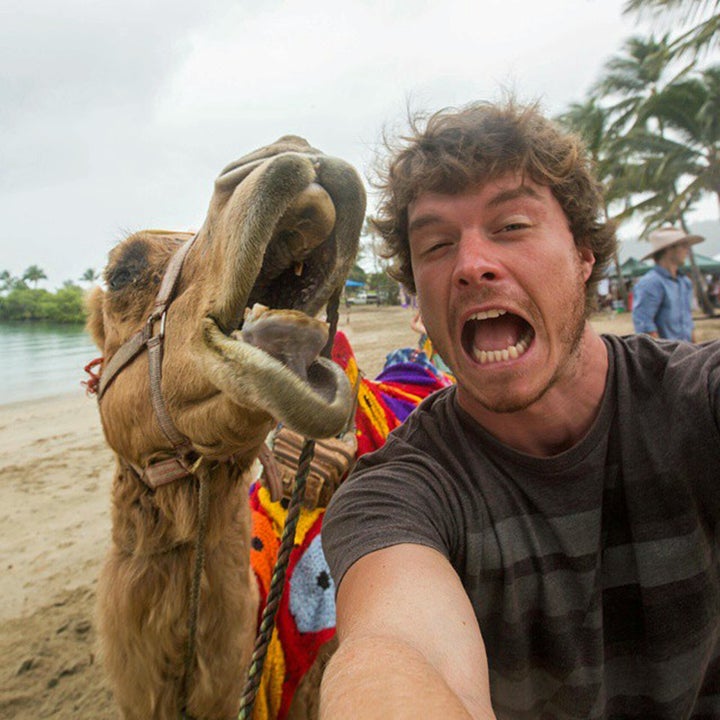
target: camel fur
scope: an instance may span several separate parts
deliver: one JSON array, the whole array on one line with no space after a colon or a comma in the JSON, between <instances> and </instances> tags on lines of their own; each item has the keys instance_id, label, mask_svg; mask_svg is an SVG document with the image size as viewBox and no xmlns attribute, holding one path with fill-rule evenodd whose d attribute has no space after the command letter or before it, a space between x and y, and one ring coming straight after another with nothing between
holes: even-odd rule
<instances>
[{"instance_id":1,"label":"camel fur","mask_svg":"<svg viewBox=\"0 0 720 720\"><path fill-rule=\"evenodd\" d=\"M250 521L247 494L253 464L269 431L279 421L308 437L330 437L343 427L352 409L350 386L343 371L325 358L317 359L317 332L310 352L302 343L303 332L290 332L285 348L273 335L273 321L263 332L273 337L271 353L262 348L266 338L244 340L241 327L247 310L257 304L289 312L314 317L341 288L354 260L365 207L364 188L356 172L346 163L315 150L300 138L288 136L227 166L216 180L207 217L186 257L176 291L166 316L162 368L162 394L173 424L188 440L209 475L209 510L195 655L187 686L187 715L210 720L236 718L258 618L258 590L249 565ZM98 586L98 612L103 661L122 715L127 720L176 720L180 712L179 702L188 633L189 598L198 526L198 480L191 475L153 489L143 471L173 452L151 407L147 352L139 354L114 379L98 404L104 433L118 460L112 491L112 542ZM88 328L103 353L105 367L124 342L146 324L165 269L172 255L190 234L146 230L131 235L111 251L105 274L106 291L97 289L90 295Z\"/></svg>"}]
</instances>

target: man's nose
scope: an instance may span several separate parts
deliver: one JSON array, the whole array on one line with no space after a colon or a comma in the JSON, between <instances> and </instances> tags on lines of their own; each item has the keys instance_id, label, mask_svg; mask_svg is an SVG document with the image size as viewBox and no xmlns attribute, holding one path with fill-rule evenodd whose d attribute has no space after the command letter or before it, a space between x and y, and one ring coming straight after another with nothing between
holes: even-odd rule
<instances>
[{"instance_id":1,"label":"man's nose","mask_svg":"<svg viewBox=\"0 0 720 720\"><path fill-rule=\"evenodd\" d=\"M462 287L491 282L502 277L503 269L499 255L501 248L492 240L479 231L475 231L463 233L458 246L453 274L453 281L455 285Z\"/></svg>"}]
</instances>

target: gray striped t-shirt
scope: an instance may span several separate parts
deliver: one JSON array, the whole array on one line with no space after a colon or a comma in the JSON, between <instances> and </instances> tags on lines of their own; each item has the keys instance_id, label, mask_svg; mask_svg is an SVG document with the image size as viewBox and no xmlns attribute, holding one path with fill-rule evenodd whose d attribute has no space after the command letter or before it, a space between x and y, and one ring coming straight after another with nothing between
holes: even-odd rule
<instances>
[{"instance_id":1,"label":"gray striped t-shirt","mask_svg":"<svg viewBox=\"0 0 720 720\"><path fill-rule=\"evenodd\" d=\"M454 387L429 397L376 453L364 457L334 497L323 523L323 546L337 584L355 560L374 550L400 543L419 543L440 550L457 570L475 609L487 650L493 705L498 718L720 718L720 585L718 535L720 516L720 343L694 345L655 341L643 336L604 336L610 359L607 384L599 413L586 437L568 451L550 458L536 458L513 450L490 436L456 405Z\"/></svg>"}]
</instances>

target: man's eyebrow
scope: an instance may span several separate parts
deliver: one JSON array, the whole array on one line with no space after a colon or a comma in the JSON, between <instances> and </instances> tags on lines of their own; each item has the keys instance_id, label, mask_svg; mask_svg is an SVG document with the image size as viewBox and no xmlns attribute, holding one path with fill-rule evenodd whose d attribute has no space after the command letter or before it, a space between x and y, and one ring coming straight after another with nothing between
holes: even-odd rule
<instances>
[{"instance_id":1,"label":"man's eyebrow","mask_svg":"<svg viewBox=\"0 0 720 720\"><path fill-rule=\"evenodd\" d=\"M493 208L508 202L525 197L541 201L543 198L539 192L530 186L524 184L513 188L501 191L496 195L487 201L487 206ZM407 233L417 232L427 226L443 222L443 217L433 212L429 212L415 218L408 224Z\"/></svg>"},{"instance_id":2,"label":"man's eyebrow","mask_svg":"<svg viewBox=\"0 0 720 720\"><path fill-rule=\"evenodd\" d=\"M488 207L496 207L504 203L524 197L529 197L533 199L541 200L542 196L532 187L523 184L511 189L501 191L487 202Z\"/></svg>"},{"instance_id":3,"label":"man's eyebrow","mask_svg":"<svg viewBox=\"0 0 720 720\"><path fill-rule=\"evenodd\" d=\"M442 221L441 217L433 213L427 213L413 219L408 225L408 235L425 227Z\"/></svg>"}]
</instances>

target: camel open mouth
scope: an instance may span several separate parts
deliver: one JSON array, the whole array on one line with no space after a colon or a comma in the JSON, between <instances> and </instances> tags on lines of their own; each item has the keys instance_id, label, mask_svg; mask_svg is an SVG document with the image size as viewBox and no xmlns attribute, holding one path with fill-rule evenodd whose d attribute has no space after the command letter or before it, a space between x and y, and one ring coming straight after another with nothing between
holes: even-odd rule
<instances>
[{"instance_id":1,"label":"camel open mouth","mask_svg":"<svg viewBox=\"0 0 720 720\"><path fill-rule=\"evenodd\" d=\"M313 318L334 294L340 291L354 260L359 232L364 218L365 196L361 180L352 167L338 159L298 152L286 152L266 159L258 165L252 161L250 172L242 166L233 166L216 180L216 196L238 210L227 215L233 226L228 233L230 240L223 250L222 291L212 304L210 315L227 334L241 327L246 310L258 303L274 310L288 309L302 311ZM242 177L242 181L233 188L229 200L224 197L233 178Z\"/></svg>"},{"instance_id":2,"label":"camel open mouth","mask_svg":"<svg viewBox=\"0 0 720 720\"><path fill-rule=\"evenodd\" d=\"M295 197L279 220L266 246L257 277L244 304L240 304L228 322L228 318L223 322L212 318L224 334L232 339L247 342L281 362L306 382L311 374L311 366L318 358L328 339L327 325L309 316L305 311L317 297L328 295L328 269L335 267L338 252L334 233L337 215L333 200L323 187L313 181Z\"/></svg>"},{"instance_id":3,"label":"camel open mouth","mask_svg":"<svg viewBox=\"0 0 720 720\"><path fill-rule=\"evenodd\" d=\"M313 182L296 200L281 219L264 255L262 266L247 303L250 308L257 303L276 309L302 310L322 288L327 278L327 270L335 265L337 250L333 235L336 219L335 207L327 191Z\"/></svg>"},{"instance_id":4,"label":"camel open mouth","mask_svg":"<svg viewBox=\"0 0 720 720\"><path fill-rule=\"evenodd\" d=\"M213 298L203 328L204 346L209 351L207 368L216 386L242 403L262 407L279 420L308 436L323 437L335 434L343 427L352 406L349 384L341 368L319 355L328 333L325 324L313 318L341 289L354 259L365 207L364 189L357 173L343 161L307 152L284 152L258 163L253 159L251 169L235 164L216 181L216 197L230 209L226 216L233 226L220 252L219 291ZM231 178L242 182L231 188ZM260 315L252 310L262 305ZM250 321L244 320L250 310Z\"/></svg>"},{"instance_id":5,"label":"camel open mouth","mask_svg":"<svg viewBox=\"0 0 720 720\"><path fill-rule=\"evenodd\" d=\"M463 326L461 340L465 352L477 362L481 364L487 364L517 359L525 353L532 343L535 336L535 330L524 318L503 309L498 308L476 313L467 320Z\"/></svg>"}]
</instances>

